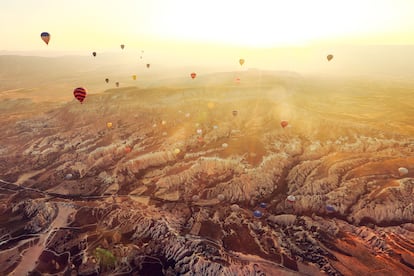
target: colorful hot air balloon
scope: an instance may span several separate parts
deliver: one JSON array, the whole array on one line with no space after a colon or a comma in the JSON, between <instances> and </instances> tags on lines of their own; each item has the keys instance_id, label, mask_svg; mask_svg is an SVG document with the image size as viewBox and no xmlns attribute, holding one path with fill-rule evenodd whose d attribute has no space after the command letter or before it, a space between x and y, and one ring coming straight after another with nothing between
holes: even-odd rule
<instances>
[{"instance_id":1,"label":"colorful hot air balloon","mask_svg":"<svg viewBox=\"0 0 414 276\"><path fill-rule=\"evenodd\" d=\"M86 96L87 92L87 90L86 89L82 87L77 87L79 88L74 89L73 93L75 98L82 104Z\"/></svg>"},{"instance_id":2,"label":"colorful hot air balloon","mask_svg":"<svg viewBox=\"0 0 414 276\"><path fill-rule=\"evenodd\" d=\"M400 176L404 176L404 175L408 174L408 169L403 167L400 167L398 170Z\"/></svg>"},{"instance_id":3,"label":"colorful hot air balloon","mask_svg":"<svg viewBox=\"0 0 414 276\"><path fill-rule=\"evenodd\" d=\"M116 82L116 87L119 87L119 82Z\"/></svg>"},{"instance_id":4,"label":"colorful hot air balloon","mask_svg":"<svg viewBox=\"0 0 414 276\"><path fill-rule=\"evenodd\" d=\"M126 47L124 46L126 45L122 44L120 45L121 49L124 49Z\"/></svg>"},{"instance_id":5,"label":"colorful hot air balloon","mask_svg":"<svg viewBox=\"0 0 414 276\"><path fill-rule=\"evenodd\" d=\"M245 63L245 60L244 59L240 59L239 62L241 66Z\"/></svg>"},{"instance_id":6,"label":"colorful hot air balloon","mask_svg":"<svg viewBox=\"0 0 414 276\"><path fill-rule=\"evenodd\" d=\"M288 125L288 122L286 121L281 121L281 123L280 123L283 129L284 128Z\"/></svg>"},{"instance_id":7,"label":"colorful hot air balloon","mask_svg":"<svg viewBox=\"0 0 414 276\"><path fill-rule=\"evenodd\" d=\"M92 54L95 58L96 56L96 52L93 52Z\"/></svg>"},{"instance_id":8,"label":"colorful hot air balloon","mask_svg":"<svg viewBox=\"0 0 414 276\"><path fill-rule=\"evenodd\" d=\"M47 32L42 32L41 35L41 39L48 45L50 38L50 34Z\"/></svg>"},{"instance_id":9,"label":"colorful hot air balloon","mask_svg":"<svg viewBox=\"0 0 414 276\"><path fill-rule=\"evenodd\" d=\"M190 75L193 80L196 76L196 73L194 72L190 74Z\"/></svg>"},{"instance_id":10,"label":"colorful hot air balloon","mask_svg":"<svg viewBox=\"0 0 414 276\"><path fill-rule=\"evenodd\" d=\"M107 79L106 77L105 82L108 83L109 81L108 77Z\"/></svg>"},{"instance_id":11,"label":"colorful hot air balloon","mask_svg":"<svg viewBox=\"0 0 414 276\"><path fill-rule=\"evenodd\" d=\"M327 205L326 206L326 211L329 212L335 212L335 207L329 204Z\"/></svg>"},{"instance_id":12,"label":"colorful hot air balloon","mask_svg":"<svg viewBox=\"0 0 414 276\"><path fill-rule=\"evenodd\" d=\"M146 64L146 67L149 68L150 68L150 64Z\"/></svg>"},{"instance_id":13,"label":"colorful hot air balloon","mask_svg":"<svg viewBox=\"0 0 414 276\"><path fill-rule=\"evenodd\" d=\"M290 195L287 197L287 201L291 203L292 203L296 201L296 197L292 195Z\"/></svg>"},{"instance_id":14,"label":"colorful hot air balloon","mask_svg":"<svg viewBox=\"0 0 414 276\"><path fill-rule=\"evenodd\" d=\"M232 110L232 115L235 116L237 116L238 112L239 111L235 110L233 112Z\"/></svg>"},{"instance_id":15,"label":"colorful hot air balloon","mask_svg":"<svg viewBox=\"0 0 414 276\"><path fill-rule=\"evenodd\" d=\"M330 55L327 55L327 60L330 61L332 60L334 56L332 54L328 54Z\"/></svg>"},{"instance_id":16,"label":"colorful hot air balloon","mask_svg":"<svg viewBox=\"0 0 414 276\"><path fill-rule=\"evenodd\" d=\"M135 80L137 79L137 76L136 75L132 75L132 79Z\"/></svg>"},{"instance_id":17,"label":"colorful hot air balloon","mask_svg":"<svg viewBox=\"0 0 414 276\"><path fill-rule=\"evenodd\" d=\"M113 125L112 122L107 122L107 124L106 124L108 129L111 129Z\"/></svg>"},{"instance_id":18,"label":"colorful hot air balloon","mask_svg":"<svg viewBox=\"0 0 414 276\"><path fill-rule=\"evenodd\" d=\"M259 205L260 207L264 209L265 207L266 209L267 205L265 202L261 202Z\"/></svg>"},{"instance_id":19,"label":"colorful hot air balloon","mask_svg":"<svg viewBox=\"0 0 414 276\"><path fill-rule=\"evenodd\" d=\"M262 213L260 210L255 210L253 213L254 217L259 218L261 218L263 214Z\"/></svg>"}]
</instances>

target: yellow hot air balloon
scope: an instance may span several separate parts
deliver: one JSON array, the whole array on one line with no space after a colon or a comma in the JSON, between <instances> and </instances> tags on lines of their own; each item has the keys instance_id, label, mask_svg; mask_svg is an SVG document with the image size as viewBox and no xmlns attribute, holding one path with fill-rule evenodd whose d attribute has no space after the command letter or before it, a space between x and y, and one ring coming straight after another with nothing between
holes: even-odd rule
<instances>
[{"instance_id":1,"label":"yellow hot air balloon","mask_svg":"<svg viewBox=\"0 0 414 276\"><path fill-rule=\"evenodd\" d=\"M244 59L240 59L239 62L241 66L245 63L245 60Z\"/></svg>"},{"instance_id":2,"label":"yellow hot air balloon","mask_svg":"<svg viewBox=\"0 0 414 276\"><path fill-rule=\"evenodd\" d=\"M176 155L180 153L180 149L176 148L174 150L174 154L176 154Z\"/></svg>"},{"instance_id":3,"label":"yellow hot air balloon","mask_svg":"<svg viewBox=\"0 0 414 276\"><path fill-rule=\"evenodd\" d=\"M137 76L136 75L132 75L132 79L135 80L137 79Z\"/></svg>"},{"instance_id":4,"label":"yellow hot air balloon","mask_svg":"<svg viewBox=\"0 0 414 276\"><path fill-rule=\"evenodd\" d=\"M112 128L113 125L112 122L107 122L107 124L106 124L108 129Z\"/></svg>"}]
</instances>

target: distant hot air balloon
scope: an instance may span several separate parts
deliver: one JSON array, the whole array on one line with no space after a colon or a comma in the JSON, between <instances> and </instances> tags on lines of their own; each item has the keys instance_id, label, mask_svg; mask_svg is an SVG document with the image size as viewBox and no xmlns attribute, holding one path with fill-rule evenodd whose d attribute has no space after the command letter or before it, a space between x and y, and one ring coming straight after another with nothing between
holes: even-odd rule
<instances>
[{"instance_id":1,"label":"distant hot air balloon","mask_svg":"<svg viewBox=\"0 0 414 276\"><path fill-rule=\"evenodd\" d=\"M150 68L150 64L146 64L146 67L149 68Z\"/></svg>"},{"instance_id":2,"label":"distant hot air balloon","mask_svg":"<svg viewBox=\"0 0 414 276\"><path fill-rule=\"evenodd\" d=\"M239 111L235 110L233 112L232 110L232 115L235 116L237 116L238 112Z\"/></svg>"},{"instance_id":3,"label":"distant hot air balloon","mask_svg":"<svg viewBox=\"0 0 414 276\"><path fill-rule=\"evenodd\" d=\"M201 198L197 195L193 195L192 197L192 201L197 201Z\"/></svg>"},{"instance_id":4,"label":"distant hot air balloon","mask_svg":"<svg viewBox=\"0 0 414 276\"><path fill-rule=\"evenodd\" d=\"M48 45L50 38L50 34L47 32L42 32L41 35L41 39Z\"/></svg>"},{"instance_id":5,"label":"distant hot air balloon","mask_svg":"<svg viewBox=\"0 0 414 276\"><path fill-rule=\"evenodd\" d=\"M174 150L174 154L176 154L176 155L180 153L180 149L176 148Z\"/></svg>"},{"instance_id":6,"label":"distant hot air balloon","mask_svg":"<svg viewBox=\"0 0 414 276\"><path fill-rule=\"evenodd\" d=\"M262 202L258 205L262 208L266 208L267 206L268 205L264 202Z\"/></svg>"},{"instance_id":7,"label":"distant hot air balloon","mask_svg":"<svg viewBox=\"0 0 414 276\"><path fill-rule=\"evenodd\" d=\"M240 59L239 62L241 66L245 63L245 60L244 59Z\"/></svg>"},{"instance_id":8,"label":"distant hot air balloon","mask_svg":"<svg viewBox=\"0 0 414 276\"><path fill-rule=\"evenodd\" d=\"M137 76L136 75L132 75L132 79L135 80L137 79Z\"/></svg>"},{"instance_id":9,"label":"distant hot air balloon","mask_svg":"<svg viewBox=\"0 0 414 276\"><path fill-rule=\"evenodd\" d=\"M334 56L332 54L328 54L330 55L327 55L327 60L330 61L332 60Z\"/></svg>"},{"instance_id":10,"label":"distant hot air balloon","mask_svg":"<svg viewBox=\"0 0 414 276\"><path fill-rule=\"evenodd\" d=\"M222 146L223 148L227 148L228 146L228 144L227 143L223 143Z\"/></svg>"},{"instance_id":11,"label":"distant hot air balloon","mask_svg":"<svg viewBox=\"0 0 414 276\"><path fill-rule=\"evenodd\" d=\"M193 80L196 76L196 72L195 74L194 72L190 74L190 75Z\"/></svg>"},{"instance_id":12,"label":"distant hot air balloon","mask_svg":"<svg viewBox=\"0 0 414 276\"><path fill-rule=\"evenodd\" d=\"M95 58L96 56L96 52L93 52L92 54Z\"/></svg>"},{"instance_id":13,"label":"distant hot air balloon","mask_svg":"<svg viewBox=\"0 0 414 276\"><path fill-rule=\"evenodd\" d=\"M116 84L116 87L119 87L119 82L114 83Z\"/></svg>"},{"instance_id":14,"label":"distant hot air balloon","mask_svg":"<svg viewBox=\"0 0 414 276\"><path fill-rule=\"evenodd\" d=\"M126 147L125 148L125 153L130 153L132 149L130 149L132 148L128 146Z\"/></svg>"},{"instance_id":15,"label":"distant hot air balloon","mask_svg":"<svg viewBox=\"0 0 414 276\"><path fill-rule=\"evenodd\" d=\"M296 197L292 195L290 195L287 197L287 201L291 203L292 203L296 201Z\"/></svg>"},{"instance_id":16,"label":"distant hot air balloon","mask_svg":"<svg viewBox=\"0 0 414 276\"><path fill-rule=\"evenodd\" d=\"M259 218L261 218L263 214L262 213L260 210L255 210L253 213L254 217Z\"/></svg>"},{"instance_id":17,"label":"distant hot air balloon","mask_svg":"<svg viewBox=\"0 0 414 276\"><path fill-rule=\"evenodd\" d=\"M69 173L65 175L65 179L67 180L71 180L73 177L74 176L70 173Z\"/></svg>"},{"instance_id":18,"label":"distant hot air balloon","mask_svg":"<svg viewBox=\"0 0 414 276\"><path fill-rule=\"evenodd\" d=\"M108 77L107 79L106 77L105 82L108 83L109 81Z\"/></svg>"},{"instance_id":19,"label":"distant hot air balloon","mask_svg":"<svg viewBox=\"0 0 414 276\"><path fill-rule=\"evenodd\" d=\"M112 122L107 122L107 124L106 124L108 129L112 128L113 125Z\"/></svg>"},{"instance_id":20,"label":"distant hot air balloon","mask_svg":"<svg viewBox=\"0 0 414 276\"><path fill-rule=\"evenodd\" d=\"M126 45L122 44L120 45L121 49L124 49L126 47L124 46Z\"/></svg>"},{"instance_id":21,"label":"distant hot air balloon","mask_svg":"<svg viewBox=\"0 0 414 276\"><path fill-rule=\"evenodd\" d=\"M222 194L218 194L217 199L220 201L224 201L225 200L225 196Z\"/></svg>"},{"instance_id":22,"label":"distant hot air balloon","mask_svg":"<svg viewBox=\"0 0 414 276\"><path fill-rule=\"evenodd\" d=\"M79 88L74 89L73 93L75 98L82 104L86 96L87 92L87 90L86 89L82 87L77 87Z\"/></svg>"},{"instance_id":23,"label":"distant hot air balloon","mask_svg":"<svg viewBox=\"0 0 414 276\"><path fill-rule=\"evenodd\" d=\"M281 121L281 123L280 123L283 129L284 128L288 125L288 122L286 121Z\"/></svg>"},{"instance_id":24,"label":"distant hot air balloon","mask_svg":"<svg viewBox=\"0 0 414 276\"><path fill-rule=\"evenodd\" d=\"M197 129L196 133L197 131L197 134L201 135L203 131L201 130L203 129Z\"/></svg>"},{"instance_id":25,"label":"distant hot air balloon","mask_svg":"<svg viewBox=\"0 0 414 276\"><path fill-rule=\"evenodd\" d=\"M333 206L329 204L325 206L327 207L326 208L327 212L335 212L335 210L334 206Z\"/></svg>"},{"instance_id":26,"label":"distant hot air balloon","mask_svg":"<svg viewBox=\"0 0 414 276\"><path fill-rule=\"evenodd\" d=\"M398 170L400 176L404 176L404 175L408 174L408 169L404 167L400 167Z\"/></svg>"}]
</instances>

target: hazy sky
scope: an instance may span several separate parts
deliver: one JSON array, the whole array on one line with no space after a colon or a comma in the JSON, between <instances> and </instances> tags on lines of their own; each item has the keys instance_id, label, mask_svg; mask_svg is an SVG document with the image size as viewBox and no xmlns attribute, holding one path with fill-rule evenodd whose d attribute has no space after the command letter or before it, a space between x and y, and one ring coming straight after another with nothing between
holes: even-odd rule
<instances>
[{"instance_id":1,"label":"hazy sky","mask_svg":"<svg viewBox=\"0 0 414 276\"><path fill-rule=\"evenodd\" d=\"M117 50L122 43L131 48L166 48L189 42L245 47L268 47L305 46L311 44L330 44L334 43L359 44L414 44L414 0L248 0L208 0L204 1L188 0L30 0L0 0L0 33L1 39L0 50L15 51L35 51L50 48L60 51L82 51L90 49L101 51ZM39 34L44 31L51 33L51 40L48 47L41 40Z\"/></svg>"}]
</instances>

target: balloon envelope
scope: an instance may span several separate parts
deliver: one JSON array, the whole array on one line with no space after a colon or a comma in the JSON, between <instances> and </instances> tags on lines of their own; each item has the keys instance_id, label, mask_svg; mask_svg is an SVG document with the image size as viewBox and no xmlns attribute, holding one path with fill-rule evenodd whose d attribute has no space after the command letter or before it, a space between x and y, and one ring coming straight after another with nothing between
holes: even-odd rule
<instances>
[{"instance_id":1,"label":"balloon envelope","mask_svg":"<svg viewBox=\"0 0 414 276\"><path fill-rule=\"evenodd\" d=\"M283 129L284 128L288 125L288 122L286 121L281 121L281 123L280 123Z\"/></svg>"},{"instance_id":2,"label":"balloon envelope","mask_svg":"<svg viewBox=\"0 0 414 276\"><path fill-rule=\"evenodd\" d=\"M245 60L244 59L240 59L239 62L240 65L242 66L245 62Z\"/></svg>"},{"instance_id":3,"label":"balloon envelope","mask_svg":"<svg viewBox=\"0 0 414 276\"><path fill-rule=\"evenodd\" d=\"M268 205L264 202L262 202L258 205L262 208L266 208L267 206Z\"/></svg>"},{"instance_id":4,"label":"balloon envelope","mask_svg":"<svg viewBox=\"0 0 414 276\"><path fill-rule=\"evenodd\" d=\"M65 175L65 179L68 180L72 179L73 177L74 176L70 173L69 173Z\"/></svg>"},{"instance_id":5,"label":"balloon envelope","mask_svg":"<svg viewBox=\"0 0 414 276\"><path fill-rule=\"evenodd\" d=\"M106 77L105 82L108 83L109 81L108 77L107 79Z\"/></svg>"},{"instance_id":6,"label":"balloon envelope","mask_svg":"<svg viewBox=\"0 0 414 276\"><path fill-rule=\"evenodd\" d=\"M87 92L87 90L86 89L82 87L77 87L79 88L75 88L73 92L75 98L81 103L83 103L84 100L86 96Z\"/></svg>"},{"instance_id":7,"label":"balloon envelope","mask_svg":"<svg viewBox=\"0 0 414 276\"><path fill-rule=\"evenodd\" d=\"M219 201L224 201L225 200L225 196L223 194L219 194L217 197Z\"/></svg>"},{"instance_id":8,"label":"balloon envelope","mask_svg":"<svg viewBox=\"0 0 414 276\"><path fill-rule=\"evenodd\" d=\"M96 56L96 52L93 52L92 54L95 58Z\"/></svg>"},{"instance_id":9,"label":"balloon envelope","mask_svg":"<svg viewBox=\"0 0 414 276\"><path fill-rule=\"evenodd\" d=\"M146 64L146 67L149 68L150 68L150 64Z\"/></svg>"},{"instance_id":10,"label":"balloon envelope","mask_svg":"<svg viewBox=\"0 0 414 276\"><path fill-rule=\"evenodd\" d=\"M254 217L259 218L261 218L263 214L262 213L261 211L257 210L256 209L253 213Z\"/></svg>"},{"instance_id":11,"label":"balloon envelope","mask_svg":"<svg viewBox=\"0 0 414 276\"><path fill-rule=\"evenodd\" d=\"M194 72L190 74L190 75L193 80L196 76L196 72L195 74Z\"/></svg>"},{"instance_id":12,"label":"balloon envelope","mask_svg":"<svg viewBox=\"0 0 414 276\"><path fill-rule=\"evenodd\" d=\"M334 212L335 210L334 206L328 204L326 207L326 210L329 212Z\"/></svg>"},{"instance_id":13,"label":"balloon envelope","mask_svg":"<svg viewBox=\"0 0 414 276\"><path fill-rule=\"evenodd\" d=\"M232 111L233 116L237 116L238 112L239 111L236 110Z\"/></svg>"},{"instance_id":14,"label":"balloon envelope","mask_svg":"<svg viewBox=\"0 0 414 276\"><path fill-rule=\"evenodd\" d=\"M48 46L48 44L50 40L50 34L47 32L42 32L41 34L41 38Z\"/></svg>"},{"instance_id":15,"label":"balloon envelope","mask_svg":"<svg viewBox=\"0 0 414 276\"><path fill-rule=\"evenodd\" d=\"M116 82L116 87L119 87L119 82Z\"/></svg>"},{"instance_id":16,"label":"balloon envelope","mask_svg":"<svg viewBox=\"0 0 414 276\"><path fill-rule=\"evenodd\" d=\"M107 122L107 127L108 129L112 128L113 125L112 122Z\"/></svg>"},{"instance_id":17,"label":"balloon envelope","mask_svg":"<svg viewBox=\"0 0 414 276\"><path fill-rule=\"evenodd\" d=\"M296 197L292 195L290 195L287 197L287 201L292 203L296 201Z\"/></svg>"},{"instance_id":18,"label":"balloon envelope","mask_svg":"<svg viewBox=\"0 0 414 276\"><path fill-rule=\"evenodd\" d=\"M125 45L123 44L120 45L121 49L124 49Z\"/></svg>"},{"instance_id":19,"label":"balloon envelope","mask_svg":"<svg viewBox=\"0 0 414 276\"><path fill-rule=\"evenodd\" d=\"M398 170L400 176L404 176L404 175L408 174L408 169L404 167L400 167Z\"/></svg>"},{"instance_id":20,"label":"balloon envelope","mask_svg":"<svg viewBox=\"0 0 414 276\"><path fill-rule=\"evenodd\" d=\"M136 74L135 76L134 74L132 77L133 80L136 80L137 78Z\"/></svg>"},{"instance_id":21,"label":"balloon envelope","mask_svg":"<svg viewBox=\"0 0 414 276\"><path fill-rule=\"evenodd\" d=\"M328 54L330 55L327 55L327 60L330 61L333 59L333 55L332 54Z\"/></svg>"}]
</instances>

